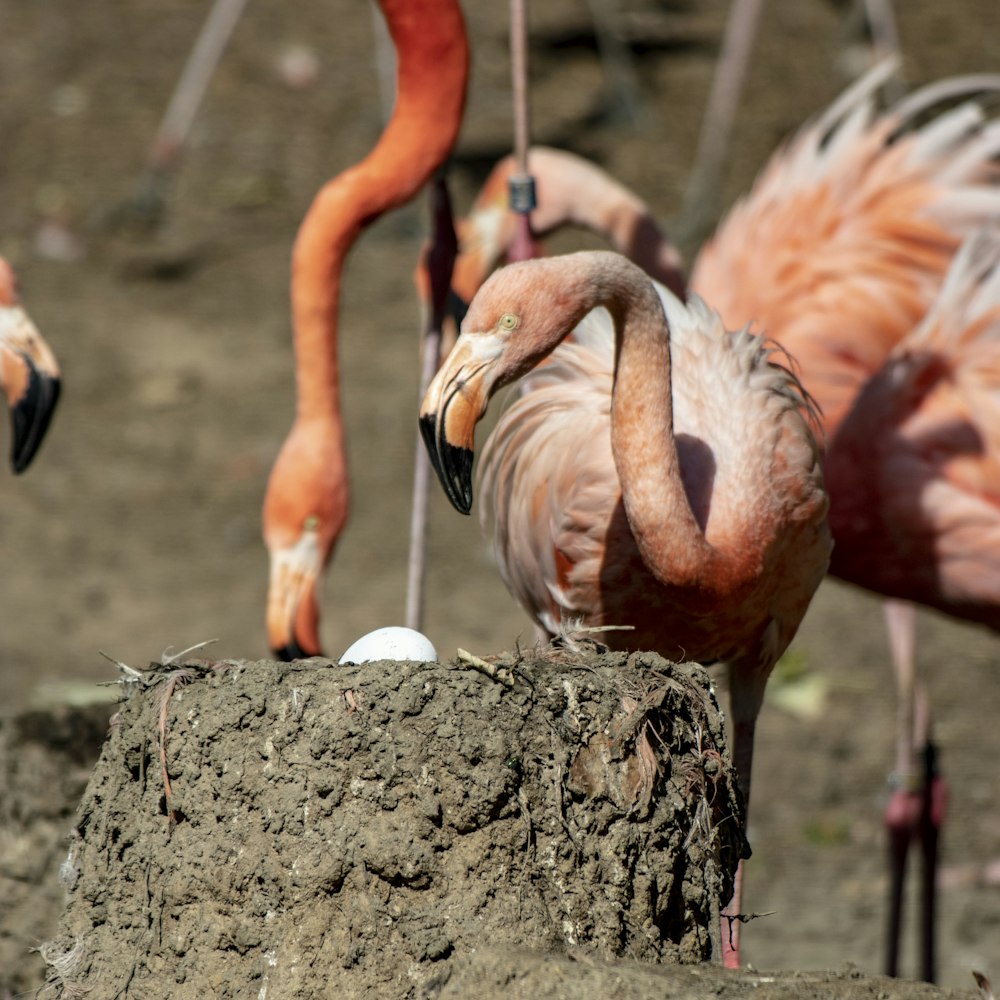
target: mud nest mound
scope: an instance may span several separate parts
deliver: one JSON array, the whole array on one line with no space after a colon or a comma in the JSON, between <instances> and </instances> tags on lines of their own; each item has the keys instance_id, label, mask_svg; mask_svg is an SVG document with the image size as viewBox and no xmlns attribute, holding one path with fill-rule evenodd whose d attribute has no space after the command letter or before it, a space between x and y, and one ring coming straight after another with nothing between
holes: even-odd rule
<instances>
[{"instance_id":1,"label":"mud nest mound","mask_svg":"<svg viewBox=\"0 0 1000 1000\"><path fill-rule=\"evenodd\" d=\"M101 750L113 708L103 704L80 707L65 706L29 711L10 716L0 716L0 997L18 995L42 986L45 980L45 963L36 948L55 933L64 903L64 892L57 875L65 857L76 810Z\"/></svg>"},{"instance_id":2,"label":"mud nest mound","mask_svg":"<svg viewBox=\"0 0 1000 1000\"><path fill-rule=\"evenodd\" d=\"M63 995L101 997L419 997L439 995L453 962L487 945L657 962L695 962L712 957L720 899L727 899L738 858L746 848L719 709L706 674L695 665L675 666L652 654L580 654L548 651L475 666L384 662L338 667L320 661L196 664L145 675L121 710L79 809L76 834L64 872L68 901L58 938L46 950Z\"/></svg>"}]
</instances>

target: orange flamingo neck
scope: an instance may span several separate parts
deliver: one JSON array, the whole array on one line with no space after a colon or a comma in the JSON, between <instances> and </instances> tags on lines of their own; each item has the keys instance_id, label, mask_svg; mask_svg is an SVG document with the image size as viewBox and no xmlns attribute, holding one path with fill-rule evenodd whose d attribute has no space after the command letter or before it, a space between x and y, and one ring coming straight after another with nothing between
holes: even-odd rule
<instances>
[{"instance_id":1,"label":"orange flamingo neck","mask_svg":"<svg viewBox=\"0 0 1000 1000\"><path fill-rule=\"evenodd\" d=\"M398 54L397 97L392 116L373 151L363 160L326 184L316 196L301 226L293 250L291 292L296 364L298 418L338 417L340 409L338 342L341 275L346 255L362 230L386 211L411 199L449 154L457 138L465 101L469 55L463 18L456 0L379 0Z\"/></svg>"}]
</instances>

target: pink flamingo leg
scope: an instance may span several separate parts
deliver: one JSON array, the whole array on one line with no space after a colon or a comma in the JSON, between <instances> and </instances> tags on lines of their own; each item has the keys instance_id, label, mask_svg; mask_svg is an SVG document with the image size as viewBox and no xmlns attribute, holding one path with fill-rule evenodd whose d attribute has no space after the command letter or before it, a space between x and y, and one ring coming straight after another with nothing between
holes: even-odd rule
<instances>
[{"instance_id":1,"label":"pink flamingo leg","mask_svg":"<svg viewBox=\"0 0 1000 1000\"><path fill-rule=\"evenodd\" d=\"M744 861L740 860L735 877L732 897L722 913L722 952L723 966L727 968L736 969L740 968L740 942L742 885Z\"/></svg>"},{"instance_id":2,"label":"pink flamingo leg","mask_svg":"<svg viewBox=\"0 0 1000 1000\"><path fill-rule=\"evenodd\" d=\"M756 721L762 701L767 675L761 676L755 672L743 672L738 664L733 664L730 669L731 707L733 722L733 756L740 790L744 800L744 824L746 824L749 812L752 765ZM721 913L722 960L725 968L740 968L741 926L745 919L742 910L742 896L744 863L742 859L738 865L731 898Z\"/></svg>"},{"instance_id":3,"label":"pink flamingo leg","mask_svg":"<svg viewBox=\"0 0 1000 1000\"><path fill-rule=\"evenodd\" d=\"M924 765L919 824L922 855L921 956L921 978L928 982L936 982L936 970L937 878L940 835L947 806L948 790L946 782L938 772L936 746L928 735L922 751Z\"/></svg>"},{"instance_id":4,"label":"pink flamingo leg","mask_svg":"<svg viewBox=\"0 0 1000 1000\"><path fill-rule=\"evenodd\" d=\"M894 977L898 975L900 943L907 857L920 810L919 794L912 787L897 784L892 791L884 813L884 822L886 827L890 876L887 939L886 974Z\"/></svg>"},{"instance_id":5,"label":"pink flamingo leg","mask_svg":"<svg viewBox=\"0 0 1000 1000\"><path fill-rule=\"evenodd\" d=\"M425 317L420 385L421 396L425 391L440 364L442 332L453 268L458 248L449 193L443 173L438 173L430 187L433 234L426 262L430 294L429 308ZM419 631L423 626L425 594L427 530L430 474L429 456L418 433L416 446L411 511L410 544L408 559L405 622L406 626Z\"/></svg>"},{"instance_id":6,"label":"pink flamingo leg","mask_svg":"<svg viewBox=\"0 0 1000 1000\"><path fill-rule=\"evenodd\" d=\"M887 838L890 879L888 915L886 973L891 976L898 976L899 954L907 856L919 813L920 806L913 757L914 695L914 656L915 608L909 603L890 600L883 604L897 689L896 762L890 781L892 789L884 814Z\"/></svg>"}]
</instances>

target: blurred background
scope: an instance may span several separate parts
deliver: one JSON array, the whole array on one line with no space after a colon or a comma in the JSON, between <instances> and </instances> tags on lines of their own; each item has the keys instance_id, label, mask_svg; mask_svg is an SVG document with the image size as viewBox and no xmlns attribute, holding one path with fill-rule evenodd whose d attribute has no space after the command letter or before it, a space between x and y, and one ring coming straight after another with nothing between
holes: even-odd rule
<instances>
[{"instance_id":1,"label":"blurred background","mask_svg":"<svg viewBox=\"0 0 1000 1000\"><path fill-rule=\"evenodd\" d=\"M365 155L379 135L383 114L376 67L376 22L369 2L343 0L295 4L250 0L217 70L169 188L161 225L150 229L134 211L144 164L160 118L209 7L205 0L91 0L6 0L0 10L0 250L18 270L24 302L61 361L65 392L46 443L25 476L0 475L0 675L4 709L93 695L115 670L97 651L136 666L208 638L212 657L263 658L267 559L259 531L266 476L293 418L293 377L288 298L289 256L297 225L321 183ZM880 604L857 591L826 582L770 692L759 726L747 906L770 915L747 931L745 958L758 967L879 966L885 889L881 817L892 754L893 688ZM341 323L343 377L354 508L323 593L323 640L334 657L362 633L402 621L411 474L416 433L418 304L410 276L428 223L424 196L366 231L347 262ZM720 0L619 0L616 18L632 59L631 104L622 104L622 79L599 55L591 7L585 0L545 0L529 9L533 139L590 157L648 201L668 231L680 208L728 5ZM945 834L942 973L945 984L971 988L971 967L1000 978L1000 733L1000 640L984 631L927 614L921 617L918 657L931 691L944 766L952 779L951 824ZM864 65L865 48L851 4L819 0L768 0L715 211L732 204L783 137L831 101ZM458 516L434 488L426 631L446 659L458 645L483 655L533 639L532 627L505 593L473 519ZM492 164L512 147L506 4L466 3L473 58L470 98L451 177L456 210L463 213ZM909 0L896 5L908 85L955 73L1000 69L996 0ZM548 243L552 251L598 245L591 236L566 232ZM680 233L687 260L698 248L692 234Z\"/></svg>"}]
</instances>

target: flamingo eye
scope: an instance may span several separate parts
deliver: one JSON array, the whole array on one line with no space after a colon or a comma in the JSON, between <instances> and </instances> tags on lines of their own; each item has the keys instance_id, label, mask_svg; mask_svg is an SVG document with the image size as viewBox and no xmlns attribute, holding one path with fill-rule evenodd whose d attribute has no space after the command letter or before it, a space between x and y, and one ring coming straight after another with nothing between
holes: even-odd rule
<instances>
[{"instance_id":1,"label":"flamingo eye","mask_svg":"<svg viewBox=\"0 0 1000 1000\"><path fill-rule=\"evenodd\" d=\"M515 329L519 324L519 317L513 314L507 313L501 316L498 325L500 329L511 331Z\"/></svg>"}]
</instances>

